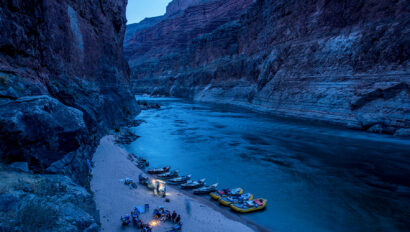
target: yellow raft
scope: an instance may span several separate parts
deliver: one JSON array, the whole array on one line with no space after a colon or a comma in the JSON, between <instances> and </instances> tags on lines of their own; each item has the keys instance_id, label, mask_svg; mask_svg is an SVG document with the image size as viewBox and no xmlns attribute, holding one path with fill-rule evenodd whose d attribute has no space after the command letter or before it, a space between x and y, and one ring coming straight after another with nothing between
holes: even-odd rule
<instances>
[{"instance_id":1,"label":"yellow raft","mask_svg":"<svg viewBox=\"0 0 410 232\"><path fill-rule=\"evenodd\" d=\"M259 198L252 201L247 201L246 203L242 204L233 204L230 206L232 210L242 213L248 213L261 210L265 208L267 204L267 200L262 198Z\"/></svg>"},{"instance_id":2,"label":"yellow raft","mask_svg":"<svg viewBox=\"0 0 410 232\"><path fill-rule=\"evenodd\" d=\"M231 204L235 204L239 203L239 201L238 197L223 197L219 199L219 203L225 206L230 206ZM240 195L243 197L243 201L246 201L253 200L253 194L248 193L246 194Z\"/></svg>"},{"instance_id":3,"label":"yellow raft","mask_svg":"<svg viewBox=\"0 0 410 232\"><path fill-rule=\"evenodd\" d=\"M215 200L219 200L220 198L235 195L239 195L243 194L243 189L241 188L234 188L236 189L226 190L220 190L210 193L211 198Z\"/></svg>"}]
</instances>

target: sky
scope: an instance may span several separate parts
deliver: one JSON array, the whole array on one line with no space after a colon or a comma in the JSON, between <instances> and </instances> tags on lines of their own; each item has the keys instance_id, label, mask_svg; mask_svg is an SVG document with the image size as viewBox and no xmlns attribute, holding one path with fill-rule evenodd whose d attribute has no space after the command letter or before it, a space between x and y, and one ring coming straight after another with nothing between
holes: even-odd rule
<instances>
[{"instance_id":1,"label":"sky","mask_svg":"<svg viewBox=\"0 0 410 232\"><path fill-rule=\"evenodd\" d=\"M149 17L159 16L165 14L166 8L166 7L171 0L128 0L127 13L127 20L128 20L127 24L135 23L139 22L144 19L144 18Z\"/></svg>"}]
</instances>

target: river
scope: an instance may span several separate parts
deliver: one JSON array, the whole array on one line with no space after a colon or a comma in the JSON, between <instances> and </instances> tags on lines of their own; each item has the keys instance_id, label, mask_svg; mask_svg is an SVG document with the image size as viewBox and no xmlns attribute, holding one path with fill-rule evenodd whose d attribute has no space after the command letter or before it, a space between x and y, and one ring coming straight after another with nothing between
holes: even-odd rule
<instances>
[{"instance_id":1,"label":"river","mask_svg":"<svg viewBox=\"0 0 410 232\"><path fill-rule=\"evenodd\" d=\"M137 100L157 102L162 106L160 110L152 109L143 111L136 117L146 121L132 130L141 137L127 147L128 151L147 158L152 166L170 165L184 174L192 174L194 179L206 178L208 184L218 183L222 187L242 187L245 191L268 200L267 209L261 212L245 215L245 217L273 231L284 232L326 232L408 231L410 214L410 140L391 136L373 134L345 129L316 123L283 119L230 106L188 102L184 100L169 98L153 98L137 97Z\"/></svg>"}]
</instances>

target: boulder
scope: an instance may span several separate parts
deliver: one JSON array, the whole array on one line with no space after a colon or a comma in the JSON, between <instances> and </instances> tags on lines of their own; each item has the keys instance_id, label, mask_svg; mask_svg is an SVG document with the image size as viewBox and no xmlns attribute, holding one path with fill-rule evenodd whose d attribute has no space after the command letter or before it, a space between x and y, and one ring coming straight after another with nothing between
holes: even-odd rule
<instances>
[{"instance_id":1,"label":"boulder","mask_svg":"<svg viewBox=\"0 0 410 232\"><path fill-rule=\"evenodd\" d=\"M78 231L82 231L95 232L99 231L98 221L99 221L92 195L84 188L79 186L66 176L58 175L31 174L27 173L15 172L10 169L4 169L0 167L0 188L2 191L0 194L0 231L9 231L13 232L30 231L42 231L46 232L59 231L65 232Z\"/></svg>"},{"instance_id":2,"label":"boulder","mask_svg":"<svg viewBox=\"0 0 410 232\"><path fill-rule=\"evenodd\" d=\"M15 162L9 165L10 170L11 169L17 171L25 172L29 172L29 167L27 162Z\"/></svg>"},{"instance_id":3,"label":"boulder","mask_svg":"<svg viewBox=\"0 0 410 232\"><path fill-rule=\"evenodd\" d=\"M57 100L48 96L30 96L21 98L1 105L0 112L0 150L2 151L0 159L10 162L21 161L28 162L31 168L46 168L52 163L62 158L68 153L77 150L81 145L86 143L88 131L83 118L83 114L81 111L63 104Z\"/></svg>"}]
</instances>

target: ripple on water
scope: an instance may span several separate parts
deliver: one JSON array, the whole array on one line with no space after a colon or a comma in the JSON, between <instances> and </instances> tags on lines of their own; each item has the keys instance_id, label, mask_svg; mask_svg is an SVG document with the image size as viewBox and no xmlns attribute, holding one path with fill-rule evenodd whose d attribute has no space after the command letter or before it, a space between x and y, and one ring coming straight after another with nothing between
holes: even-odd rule
<instances>
[{"instance_id":1,"label":"ripple on water","mask_svg":"<svg viewBox=\"0 0 410 232\"><path fill-rule=\"evenodd\" d=\"M269 203L265 212L243 216L276 231L336 232L403 231L408 225L408 210L410 206L410 185L408 181L410 174L410 142L394 137L376 135L298 121L277 119L264 114L258 114L240 109L231 110L222 106L203 105L179 101L166 101L161 104L163 111L143 111L138 117L147 121L134 129L142 137L129 146L129 152L147 156L152 166L170 165L184 173L191 173L195 178L206 177L208 182L219 182L221 187L243 187L246 192L253 192L255 196L268 198Z\"/></svg>"}]
</instances>

